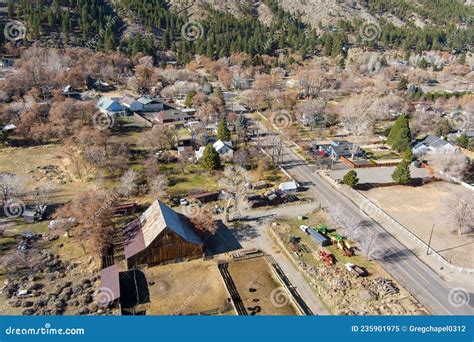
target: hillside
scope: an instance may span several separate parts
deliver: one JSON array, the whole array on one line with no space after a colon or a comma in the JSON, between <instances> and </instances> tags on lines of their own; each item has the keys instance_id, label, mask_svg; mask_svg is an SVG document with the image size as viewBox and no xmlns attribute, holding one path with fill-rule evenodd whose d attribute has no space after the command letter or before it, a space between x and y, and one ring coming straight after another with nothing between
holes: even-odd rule
<instances>
[{"instance_id":1,"label":"hillside","mask_svg":"<svg viewBox=\"0 0 474 342\"><path fill-rule=\"evenodd\" d=\"M348 48L353 46L383 49L401 49L417 53L430 50L443 50L461 53L471 49L474 31L471 21L474 16L474 8L463 4L460 0L356 0L352 1L332 0L245 0L236 2L231 0L142 0L99 0L92 2L81 0L47 0L37 1L35 7L25 0L2 0L2 26L9 24L19 25L24 37L10 39L16 44L30 45L34 43L44 46L84 46L95 50L108 51L119 50L131 55L141 52L154 56L159 60L166 58L176 59L180 64L187 63L194 53L212 58L227 57L234 53L244 52L255 58L254 63L259 64L260 55L277 55L282 52L297 53L303 58L313 55L339 56L345 57Z\"/></svg>"}]
</instances>

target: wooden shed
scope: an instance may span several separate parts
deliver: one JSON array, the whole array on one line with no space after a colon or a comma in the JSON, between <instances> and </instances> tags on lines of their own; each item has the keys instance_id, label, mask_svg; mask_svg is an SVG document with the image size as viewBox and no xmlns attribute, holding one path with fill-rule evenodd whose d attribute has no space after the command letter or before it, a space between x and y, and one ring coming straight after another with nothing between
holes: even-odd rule
<instances>
[{"instance_id":1,"label":"wooden shed","mask_svg":"<svg viewBox=\"0 0 474 342\"><path fill-rule=\"evenodd\" d=\"M202 240L196 233L192 224L187 217L174 211L157 199L140 217L125 227L124 234L125 256L127 260L128 269L141 264L152 265L196 259L202 257L204 252Z\"/></svg>"}]
</instances>

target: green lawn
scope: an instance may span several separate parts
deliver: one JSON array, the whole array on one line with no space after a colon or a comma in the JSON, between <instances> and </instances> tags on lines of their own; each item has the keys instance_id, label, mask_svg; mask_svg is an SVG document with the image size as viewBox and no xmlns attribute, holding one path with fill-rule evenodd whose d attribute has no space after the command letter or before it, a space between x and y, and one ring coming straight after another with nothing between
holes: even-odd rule
<instances>
[{"instance_id":1,"label":"green lawn","mask_svg":"<svg viewBox=\"0 0 474 342\"><path fill-rule=\"evenodd\" d=\"M207 173L198 174L194 173L186 173L184 174L180 174L172 175L168 177L171 185L167 191L170 195L174 196L181 195L186 195L189 191L196 190L204 192L215 191L219 189L218 182L218 177L212 175Z\"/></svg>"},{"instance_id":2,"label":"green lawn","mask_svg":"<svg viewBox=\"0 0 474 342\"><path fill-rule=\"evenodd\" d=\"M368 158L368 159L379 160L386 160L397 159L401 158L400 154L392 150L377 151L369 149L365 149L366 154Z\"/></svg>"}]
</instances>

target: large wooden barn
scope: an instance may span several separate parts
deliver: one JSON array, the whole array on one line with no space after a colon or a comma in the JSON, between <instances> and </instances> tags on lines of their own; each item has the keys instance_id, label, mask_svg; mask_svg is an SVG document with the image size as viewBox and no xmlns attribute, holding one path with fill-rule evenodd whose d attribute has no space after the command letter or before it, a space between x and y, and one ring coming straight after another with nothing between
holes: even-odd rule
<instances>
[{"instance_id":1,"label":"large wooden barn","mask_svg":"<svg viewBox=\"0 0 474 342\"><path fill-rule=\"evenodd\" d=\"M124 235L125 241L124 246L127 263L129 269L137 265L147 264L148 265L158 264L196 259L203 256L203 245L202 241L195 231L191 223L188 218L174 211L157 199L139 218L127 225L124 231Z\"/></svg>"}]
</instances>

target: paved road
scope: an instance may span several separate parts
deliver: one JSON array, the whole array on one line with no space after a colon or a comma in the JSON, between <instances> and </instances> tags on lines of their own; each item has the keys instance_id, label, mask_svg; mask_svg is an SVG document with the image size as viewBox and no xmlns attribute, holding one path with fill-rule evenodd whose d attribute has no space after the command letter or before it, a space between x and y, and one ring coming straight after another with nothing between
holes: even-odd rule
<instances>
[{"instance_id":1,"label":"paved road","mask_svg":"<svg viewBox=\"0 0 474 342\"><path fill-rule=\"evenodd\" d=\"M448 284L442 279L430 268L408 250L397 240L393 237L381 226L364 213L352 202L330 185L310 168L307 163L296 154L288 146L284 146L281 165L287 172L299 182L308 184L310 191L324 206L339 206L343 208L348 216L355 220L374 232L381 234L380 244L383 249L388 252L386 257L380 263L395 279L418 299L432 314L441 315L474 315L474 294L466 292L461 295L467 298L467 304L459 306L460 298L452 297L454 293ZM268 132L266 128L260 124L261 131ZM262 137L264 143L270 139Z\"/></svg>"}]
</instances>

